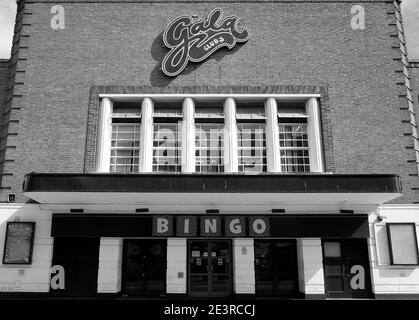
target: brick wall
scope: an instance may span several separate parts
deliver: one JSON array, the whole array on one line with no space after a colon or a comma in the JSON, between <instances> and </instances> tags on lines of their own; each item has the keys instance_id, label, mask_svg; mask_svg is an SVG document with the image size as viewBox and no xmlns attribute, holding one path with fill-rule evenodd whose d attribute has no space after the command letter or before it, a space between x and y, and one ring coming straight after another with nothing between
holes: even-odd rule
<instances>
[{"instance_id":1,"label":"brick wall","mask_svg":"<svg viewBox=\"0 0 419 320\"><path fill-rule=\"evenodd\" d=\"M213 86L236 86L240 87L269 86L282 88L311 86L327 88L327 105L321 107L325 141L326 170L338 173L396 173L402 177L405 196L397 202L419 202L419 181L406 101L400 48L396 46L397 29L394 3L376 1L307 1L303 3L279 1L229 1L214 4L201 1L129 1L99 2L89 1L59 1L65 10L65 30L53 30L50 25L52 1L27 1L22 7L18 57L16 61L16 69L13 107L20 107L11 113L20 121L12 129L18 134L8 138L8 144L17 147L8 151L8 158L16 160L7 168L12 175L4 178L3 187L9 187L0 200L4 202L7 192L17 192L19 201L28 200L20 194L24 174L32 171L43 172L84 172L89 99L92 88L144 86L166 92L173 90ZM163 46L161 32L172 19L183 14L194 14L203 17L216 7L222 8L227 15L236 15L242 19L242 24L250 29L253 38L231 51L221 51L203 63L191 65L177 78L168 78L160 71L160 62L167 51ZM363 4L366 14L366 30L351 30L351 7L355 4Z\"/></svg>"},{"instance_id":2,"label":"brick wall","mask_svg":"<svg viewBox=\"0 0 419 320\"><path fill-rule=\"evenodd\" d=\"M413 96L415 104L416 117L419 124L419 113L418 115L419 109L419 60L411 60L409 66L409 70L411 79L411 83L413 91Z\"/></svg>"},{"instance_id":3,"label":"brick wall","mask_svg":"<svg viewBox=\"0 0 419 320\"><path fill-rule=\"evenodd\" d=\"M1 59L0 60L0 123L2 123L4 108L5 103L6 105L7 97L7 91L9 84L9 60Z\"/></svg>"},{"instance_id":4,"label":"brick wall","mask_svg":"<svg viewBox=\"0 0 419 320\"><path fill-rule=\"evenodd\" d=\"M9 78L10 74L9 69L9 60L0 59L0 125L2 129L6 124L4 121L6 117L5 118L5 114L7 109L8 95L10 84ZM3 174L4 152L0 151L0 184L1 186L1 181ZM0 133L4 131L0 128ZM4 146L0 143L0 148ZM1 143L2 138L0 136L0 141Z\"/></svg>"}]
</instances>

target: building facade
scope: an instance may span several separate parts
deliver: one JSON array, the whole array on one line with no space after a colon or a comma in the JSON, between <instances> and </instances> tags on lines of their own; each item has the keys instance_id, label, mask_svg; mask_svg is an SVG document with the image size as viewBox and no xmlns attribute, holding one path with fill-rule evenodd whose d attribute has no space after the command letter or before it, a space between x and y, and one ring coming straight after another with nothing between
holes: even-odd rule
<instances>
[{"instance_id":1,"label":"building facade","mask_svg":"<svg viewBox=\"0 0 419 320\"><path fill-rule=\"evenodd\" d=\"M370 0L221 1L50 1L18 1L12 58L0 64L0 92L2 113L0 227L0 296L107 297L158 297L211 298L266 297L314 299L335 298L419 298L418 230L419 218L419 156L412 70L409 66L399 1Z\"/></svg>"}]
</instances>

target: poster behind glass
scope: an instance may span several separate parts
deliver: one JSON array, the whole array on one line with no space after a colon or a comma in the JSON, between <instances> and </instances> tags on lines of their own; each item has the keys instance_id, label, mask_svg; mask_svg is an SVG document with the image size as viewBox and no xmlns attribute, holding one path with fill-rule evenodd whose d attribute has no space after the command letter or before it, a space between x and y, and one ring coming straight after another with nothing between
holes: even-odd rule
<instances>
[{"instance_id":1,"label":"poster behind glass","mask_svg":"<svg viewBox=\"0 0 419 320\"><path fill-rule=\"evenodd\" d=\"M32 260L33 241L35 229L35 222L8 222L7 225L6 236L3 259L3 264L31 264Z\"/></svg>"}]
</instances>

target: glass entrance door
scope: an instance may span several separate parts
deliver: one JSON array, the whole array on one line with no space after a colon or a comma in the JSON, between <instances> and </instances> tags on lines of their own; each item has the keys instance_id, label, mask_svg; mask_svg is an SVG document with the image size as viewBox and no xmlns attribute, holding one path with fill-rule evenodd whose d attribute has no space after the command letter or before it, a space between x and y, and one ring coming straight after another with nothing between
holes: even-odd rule
<instances>
[{"instance_id":1,"label":"glass entrance door","mask_svg":"<svg viewBox=\"0 0 419 320\"><path fill-rule=\"evenodd\" d=\"M231 249L231 244L229 240L193 240L189 242L188 257L189 255L189 295L196 296L224 297L232 294L232 282Z\"/></svg>"},{"instance_id":2,"label":"glass entrance door","mask_svg":"<svg viewBox=\"0 0 419 320\"><path fill-rule=\"evenodd\" d=\"M147 296L160 295L166 293L166 240L130 239L124 241L124 271L124 293L131 295L138 295Z\"/></svg>"},{"instance_id":3,"label":"glass entrance door","mask_svg":"<svg viewBox=\"0 0 419 320\"><path fill-rule=\"evenodd\" d=\"M260 296L278 296L291 297L297 294L298 290L298 272L296 246L295 240L255 240L254 244L255 248L255 276L256 294Z\"/></svg>"},{"instance_id":4,"label":"glass entrance door","mask_svg":"<svg viewBox=\"0 0 419 320\"><path fill-rule=\"evenodd\" d=\"M372 295L367 239L323 239L323 262L325 282L325 289L327 297L334 298L370 298Z\"/></svg>"}]
</instances>

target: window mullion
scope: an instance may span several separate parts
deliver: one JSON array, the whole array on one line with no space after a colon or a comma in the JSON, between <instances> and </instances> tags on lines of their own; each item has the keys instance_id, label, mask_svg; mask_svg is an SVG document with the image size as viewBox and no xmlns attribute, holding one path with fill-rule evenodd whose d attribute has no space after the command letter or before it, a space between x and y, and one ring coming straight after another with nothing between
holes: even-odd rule
<instances>
[{"instance_id":1,"label":"window mullion","mask_svg":"<svg viewBox=\"0 0 419 320\"><path fill-rule=\"evenodd\" d=\"M108 98L103 98L100 105L99 112L98 137L97 143L96 164L96 172L109 172L110 168L110 161L112 130L111 118L113 106L112 100Z\"/></svg>"},{"instance_id":2,"label":"window mullion","mask_svg":"<svg viewBox=\"0 0 419 320\"><path fill-rule=\"evenodd\" d=\"M153 146L153 110L154 106L153 101L149 98L144 98L142 102L141 109L142 119L141 117L140 138L140 172L152 172Z\"/></svg>"},{"instance_id":3,"label":"window mullion","mask_svg":"<svg viewBox=\"0 0 419 320\"><path fill-rule=\"evenodd\" d=\"M182 172L191 173L195 172L195 131L194 124L195 106L194 102L192 98L185 98L182 105L183 111L182 140Z\"/></svg>"},{"instance_id":4,"label":"window mullion","mask_svg":"<svg viewBox=\"0 0 419 320\"><path fill-rule=\"evenodd\" d=\"M224 134L224 154L225 172L231 173L238 172L238 164L237 141L237 137L236 114L236 104L234 98L227 98L224 102L225 125Z\"/></svg>"},{"instance_id":5,"label":"window mullion","mask_svg":"<svg viewBox=\"0 0 419 320\"><path fill-rule=\"evenodd\" d=\"M278 118L277 103L276 99L272 98L268 98L265 103L265 112L267 117L266 126L266 136L267 158L267 172L281 172L281 162L279 148L279 137Z\"/></svg>"},{"instance_id":6,"label":"window mullion","mask_svg":"<svg viewBox=\"0 0 419 320\"><path fill-rule=\"evenodd\" d=\"M307 120L308 120L308 129L307 127L308 135L309 150L310 162L310 172L324 172L323 164L322 147L321 142L320 119L320 113L318 101L316 98L309 98L306 103L306 110L309 116Z\"/></svg>"}]
</instances>

